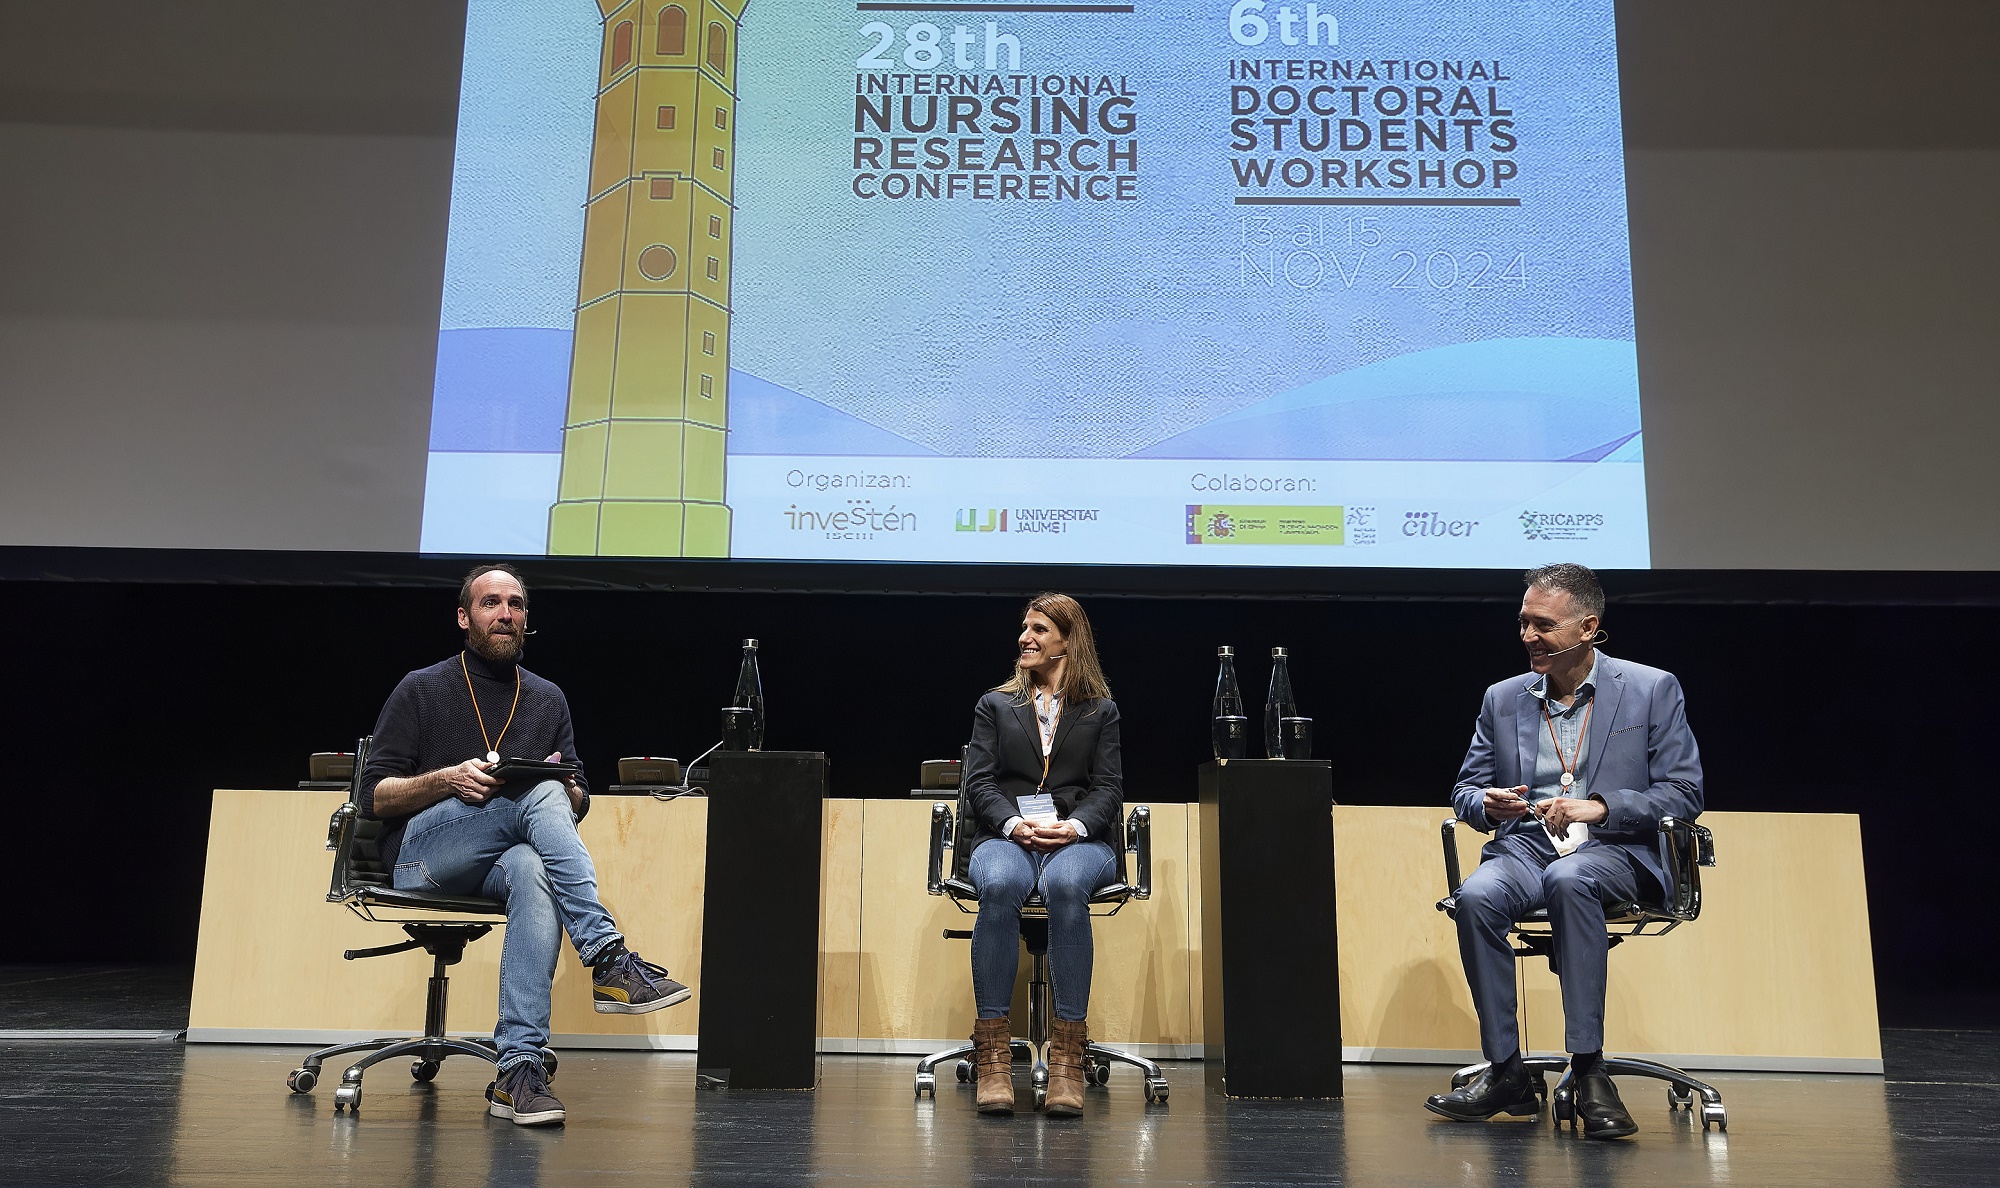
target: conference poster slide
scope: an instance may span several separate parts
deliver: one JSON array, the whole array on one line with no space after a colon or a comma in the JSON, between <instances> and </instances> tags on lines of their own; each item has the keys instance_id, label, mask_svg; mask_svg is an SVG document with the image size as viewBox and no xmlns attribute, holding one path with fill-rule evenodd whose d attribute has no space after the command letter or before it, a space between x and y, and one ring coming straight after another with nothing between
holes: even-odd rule
<instances>
[{"instance_id":1,"label":"conference poster slide","mask_svg":"<svg viewBox=\"0 0 2000 1188\"><path fill-rule=\"evenodd\" d=\"M472 0L467 30L421 548L426 552L528 555L1297 566L1518 567L1559 559L1615 568L1649 564L1613 9L1610 0L1134 0L1130 3L936 4L801 0Z\"/></svg>"}]
</instances>

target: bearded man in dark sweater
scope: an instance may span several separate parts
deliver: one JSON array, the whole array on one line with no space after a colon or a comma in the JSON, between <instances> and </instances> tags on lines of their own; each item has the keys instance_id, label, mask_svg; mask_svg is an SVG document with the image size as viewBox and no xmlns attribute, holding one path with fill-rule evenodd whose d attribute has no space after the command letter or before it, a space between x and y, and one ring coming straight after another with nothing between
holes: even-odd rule
<instances>
[{"instance_id":1,"label":"bearded man in dark sweater","mask_svg":"<svg viewBox=\"0 0 2000 1188\"><path fill-rule=\"evenodd\" d=\"M462 582L457 619L466 636L465 649L449 660L409 673L392 693L378 720L360 786L360 812L385 823L378 843L396 888L478 896L505 902L507 919L500 965L497 1080L487 1089L490 1113L526 1126L562 1123L567 1115L548 1087L540 1055L549 1041L552 983L564 930L593 974L594 1009L606 1013L644 1013L686 1001L691 991L630 951L598 898L594 867L575 827L590 807L584 776L527 784L499 781L490 772L502 755L577 762L569 707L560 688L520 667L528 605L524 582L509 565L479 565Z\"/></svg>"}]
</instances>

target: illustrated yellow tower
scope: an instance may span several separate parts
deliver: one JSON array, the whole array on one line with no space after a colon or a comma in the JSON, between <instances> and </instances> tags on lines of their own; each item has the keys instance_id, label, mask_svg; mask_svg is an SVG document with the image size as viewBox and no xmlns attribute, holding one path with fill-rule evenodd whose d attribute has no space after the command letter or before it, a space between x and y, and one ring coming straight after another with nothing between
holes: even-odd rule
<instances>
[{"instance_id":1,"label":"illustrated yellow tower","mask_svg":"<svg viewBox=\"0 0 2000 1188\"><path fill-rule=\"evenodd\" d=\"M727 556L731 526L725 491L737 37L746 0L596 0L605 22L558 499L550 511L548 552L559 555Z\"/></svg>"}]
</instances>

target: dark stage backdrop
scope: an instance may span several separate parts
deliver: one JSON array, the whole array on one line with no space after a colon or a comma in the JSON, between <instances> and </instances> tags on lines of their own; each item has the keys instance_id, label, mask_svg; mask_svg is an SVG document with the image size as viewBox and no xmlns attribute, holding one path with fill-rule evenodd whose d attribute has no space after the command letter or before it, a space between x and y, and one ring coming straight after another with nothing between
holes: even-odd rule
<instances>
[{"instance_id":1,"label":"dark stage backdrop","mask_svg":"<svg viewBox=\"0 0 2000 1188\"><path fill-rule=\"evenodd\" d=\"M12 915L10 960L190 960L195 945L211 788L290 788L313 750L350 748L404 671L450 656L457 646L452 593L435 589L3 582L0 609L18 634L8 699L16 764L7 801L16 844L13 869L37 906ZM1994 611L1984 608L1613 604L1608 651L1679 673L1704 757L1711 809L1857 812L1862 816L1878 985L1886 1025L2000 1024L1999 967L1980 921L1990 860L1984 838L1991 673L2000 667ZM838 797L906 795L922 759L955 755L977 694L1007 675L1020 601L1002 596L680 593L550 590L535 593L528 665L567 690L591 780L611 783L619 754L694 755L714 740L745 635L761 638L772 747L827 751ZM1298 695L1347 803L1444 805L1485 684L1522 668L1509 600L1351 602L1097 597L1086 599L1124 720L1128 797L1172 801L1193 797L1218 644L1236 645L1257 713L1271 645L1291 647Z\"/></svg>"}]
</instances>

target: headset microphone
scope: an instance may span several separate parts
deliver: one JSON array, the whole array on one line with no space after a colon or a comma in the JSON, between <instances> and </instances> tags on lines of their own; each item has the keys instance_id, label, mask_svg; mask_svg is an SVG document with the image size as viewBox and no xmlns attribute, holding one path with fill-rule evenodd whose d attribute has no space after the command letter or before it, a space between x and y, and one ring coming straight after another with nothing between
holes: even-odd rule
<instances>
[{"instance_id":1,"label":"headset microphone","mask_svg":"<svg viewBox=\"0 0 2000 1188\"><path fill-rule=\"evenodd\" d=\"M1550 652L1544 653L1543 658L1553 658L1590 644L1601 645L1609 640L1608 634L1601 629L1589 636L1566 648Z\"/></svg>"}]
</instances>

